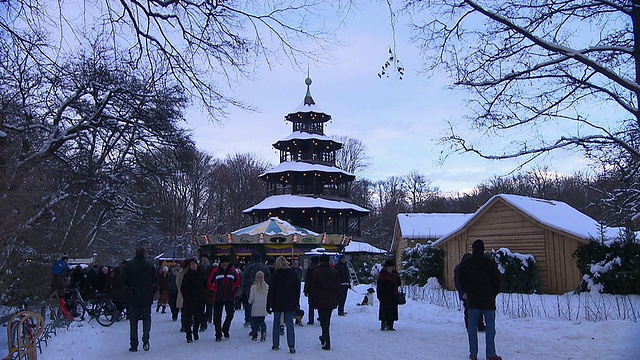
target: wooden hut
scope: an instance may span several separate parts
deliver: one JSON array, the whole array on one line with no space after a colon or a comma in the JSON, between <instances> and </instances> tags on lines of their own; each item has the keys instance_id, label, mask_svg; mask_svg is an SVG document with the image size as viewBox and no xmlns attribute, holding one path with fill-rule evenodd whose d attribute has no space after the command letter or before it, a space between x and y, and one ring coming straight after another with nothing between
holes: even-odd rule
<instances>
[{"instance_id":1,"label":"wooden hut","mask_svg":"<svg viewBox=\"0 0 640 360\"><path fill-rule=\"evenodd\" d=\"M390 252L395 254L396 265L400 270L402 262L402 256L407 248L411 248L419 244L425 245L436 240L457 228L471 217L474 214L454 213L399 213L396 218Z\"/></svg>"},{"instance_id":2,"label":"wooden hut","mask_svg":"<svg viewBox=\"0 0 640 360\"><path fill-rule=\"evenodd\" d=\"M581 275L572 256L575 250L581 245L602 237L603 230L598 222L563 202L533 198L515 195L500 194L491 198L467 221L461 226L434 242L432 246L441 248L445 252L444 282L443 286L450 290L454 289L453 270L465 252L471 252L471 244L477 239L483 239L487 251L507 248L513 252L534 255L541 278L544 294L560 294L575 290L581 281Z\"/></svg>"}]
</instances>

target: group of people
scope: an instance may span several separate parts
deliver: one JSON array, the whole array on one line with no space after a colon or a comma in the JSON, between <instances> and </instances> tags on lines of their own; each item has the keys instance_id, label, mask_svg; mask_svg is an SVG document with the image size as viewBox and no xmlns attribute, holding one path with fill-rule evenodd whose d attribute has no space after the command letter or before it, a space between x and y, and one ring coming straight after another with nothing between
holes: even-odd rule
<instances>
[{"instance_id":1,"label":"group of people","mask_svg":"<svg viewBox=\"0 0 640 360\"><path fill-rule=\"evenodd\" d=\"M102 266L94 265L87 267L83 267L79 265L70 266L68 256L64 255L55 262L52 268L52 279L49 294L51 296L56 296L62 299L75 293L76 288L84 299L91 299L97 294L101 294L108 293L112 301L119 311L124 311L127 301L125 297L122 270L122 266Z\"/></svg>"},{"instance_id":2,"label":"group of people","mask_svg":"<svg viewBox=\"0 0 640 360\"><path fill-rule=\"evenodd\" d=\"M331 350L330 326L333 310L337 308L339 316L347 316L344 307L350 284L346 258L342 255L336 265L331 264L327 255L312 257L304 279L304 289L301 288L302 272L295 259L292 267L282 255L276 259L273 274L262 261L259 254L254 253L250 264L241 273L231 265L227 256L221 256L216 266L212 265L208 257L203 256L199 263L196 257L177 264L171 269L165 266L157 270L154 264L146 258L145 248L138 247L134 259L124 263L123 277L119 276L120 268L108 269L92 268L95 272L103 274L105 287L112 286L120 280L126 300L130 325L130 351L138 351L138 322L142 320L142 344L145 351L150 350L151 307L157 292L156 312L165 312L167 304L171 310L172 319L176 322L181 312L181 331L185 332L188 344L199 339L199 333L207 329L207 323L214 323L216 343L230 336L229 332L236 308L236 300L240 299L244 308L244 324L251 327L250 336L253 341L266 341L267 329L265 317L273 313L272 350L280 350L281 322L286 329L286 339L290 353L296 353L294 319L301 326L299 298L302 290L308 299L308 324L314 324L316 310L321 328L319 340L323 350ZM472 245L472 254L466 253L454 270L454 281L464 308L464 317L468 335L470 360L478 359L478 332L486 332L486 360L501 360L495 349L495 300L500 290L501 276L496 263L484 255L484 242L478 238ZM376 289L370 288L360 305L372 304L374 293L379 303L379 319L382 331L395 331L394 324L398 319L398 292L401 282L393 260L386 260L379 274ZM52 268L51 292L62 297L69 281L85 287L89 277L78 267L72 272L64 255ZM100 287L100 280L89 285L92 291ZM223 311L226 317L222 322Z\"/></svg>"},{"instance_id":3,"label":"group of people","mask_svg":"<svg viewBox=\"0 0 640 360\"><path fill-rule=\"evenodd\" d=\"M227 256L221 256L214 267L207 256L203 256L199 262L195 257L170 269L164 267L156 271L152 263L145 259L144 248L137 248L135 258L124 269L124 281L130 303L130 351L138 351L138 321L142 319L142 342L144 351L149 350L150 315L155 291L159 293L156 311L165 311L165 294L174 322L181 316L181 330L185 333L188 344L199 339L199 333L207 329L207 323L213 323L216 343L230 337L229 331L234 315L236 298L240 298L244 307L245 325L251 327L250 336L253 341L266 341L267 335L266 316L273 314L273 324L271 334L273 350L280 350L280 336L284 333L290 353L295 353L295 317L299 325L300 303L302 272L295 259L292 267L284 256L276 258L273 272L262 262L259 254L253 253L251 263L241 272L233 267ZM326 255L312 257L312 264L306 272L304 290L309 302L309 324L313 324L316 310L321 329L319 339L322 350L331 350L330 326L333 310L337 308L339 316L345 316L344 306L350 283L344 255L334 266ZM380 303L380 318L383 330L393 330L393 323L398 319L397 302L397 292L400 281L393 262L387 261L378 281L378 299Z\"/></svg>"}]
</instances>

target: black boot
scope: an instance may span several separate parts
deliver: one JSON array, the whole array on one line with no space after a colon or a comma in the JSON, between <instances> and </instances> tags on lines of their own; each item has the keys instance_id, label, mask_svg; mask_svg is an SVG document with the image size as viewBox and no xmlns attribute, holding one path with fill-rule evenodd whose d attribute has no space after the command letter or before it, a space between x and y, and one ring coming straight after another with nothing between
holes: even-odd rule
<instances>
[{"instance_id":1,"label":"black boot","mask_svg":"<svg viewBox=\"0 0 640 360\"><path fill-rule=\"evenodd\" d=\"M383 331L387 330L385 321L381 321L381 329L379 330Z\"/></svg>"},{"instance_id":2,"label":"black boot","mask_svg":"<svg viewBox=\"0 0 640 360\"><path fill-rule=\"evenodd\" d=\"M331 349L330 342L328 339L325 339L325 342L323 346L322 347L323 350L329 350Z\"/></svg>"}]
</instances>

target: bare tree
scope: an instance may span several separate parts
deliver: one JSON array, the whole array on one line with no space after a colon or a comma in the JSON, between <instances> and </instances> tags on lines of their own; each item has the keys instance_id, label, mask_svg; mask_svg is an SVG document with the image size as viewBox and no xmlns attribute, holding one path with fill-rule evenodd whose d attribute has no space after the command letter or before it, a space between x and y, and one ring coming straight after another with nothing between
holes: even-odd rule
<instances>
[{"instance_id":1,"label":"bare tree","mask_svg":"<svg viewBox=\"0 0 640 360\"><path fill-rule=\"evenodd\" d=\"M336 164L339 168L356 175L367 169L370 164L369 163L370 158L367 153L366 145L357 139L344 136L332 136L333 139L342 143L343 147L336 153Z\"/></svg>"},{"instance_id":2,"label":"bare tree","mask_svg":"<svg viewBox=\"0 0 640 360\"><path fill-rule=\"evenodd\" d=\"M108 41L112 48L120 50L113 61L141 69L148 69L150 76L157 80L170 76L193 98L197 98L215 120L224 115L228 105L243 106L220 89L241 77L251 77L254 64L265 63L268 67L281 56L288 58L292 64L297 65L298 59L319 59L322 52L322 46L330 37L331 32L319 13L340 15L343 9L338 2L314 0L263 2L256 1L238 2L207 0L197 2L156 0L107 0L88 2L77 0L53 2L33 0L0 1L0 39L16 43L21 48L33 47L34 57L53 64L61 52L74 52L87 47L99 37L99 42ZM43 36L52 33L58 36Z\"/></svg>"},{"instance_id":3,"label":"bare tree","mask_svg":"<svg viewBox=\"0 0 640 360\"><path fill-rule=\"evenodd\" d=\"M416 171L411 171L405 178L404 185L406 189L407 199L410 207L410 211L415 212L432 212L436 210L428 208L429 200L433 198L438 192L437 188L430 188L431 181L421 174Z\"/></svg>"},{"instance_id":4,"label":"bare tree","mask_svg":"<svg viewBox=\"0 0 640 360\"><path fill-rule=\"evenodd\" d=\"M610 184L616 182L624 186L613 191L608 188L599 189L606 204L600 205L612 209L609 218L628 218L637 211L640 167L640 0L603 1L597 0L540 0L528 1L442 0L404 0L402 10L410 15L414 34L413 38L419 45L425 61L423 70L428 73L444 70L454 80L454 86L468 92L469 126L463 127L463 123L450 123L449 132L441 138L443 144L450 147L444 159L454 153L472 153L486 159L498 160L519 158L523 165L559 149L576 152L591 160ZM391 51L390 60L383 67L383 72L399 67L395 51ZM620 179L610 178L613 173Z\"/></svg>"},{"instance_id":5,"label":"bare tree","mask_svg":"<svg viewBox=\"0 0 640 360\"><path fill-rule=\"evenodd\" d=\"M22 52L0 57L0 86L3 90L0 105L5 110L0 127L5 135L0 152L7 155L9 166L3 167L0 201L7 212L19 214L3 228L0 237L3 254L0 270L21 256L15 252L28 246L40 251L65 251L84 256L96 243L110 243L109 228L114 228L121 214L136 207L126 190L128 181L133 178L137 156L145 151L169 144L176 148L188 142L184 131L176 127L187 99L179 88L169 82L151 85L145 73L111 62L113 52L98 45L92 51L61 61L61 66L44 67L33 59L33 54ZM12 47L0 47L3 54L9 54Z\"/></svg>"},{"instance_id":6,"label":"bare tree","mask_svg":"<svg viewBox=\"0 0 640 360\"><path fill-rule=\"evenodd\" d=\"M444 138L454 151L471 152L488 159L504 159L518 157L532 158L559 148L576 148L586 151L605 151L612 147L621 149L634 158L640 158L640 151L631 141L640 124L638 104L640 99L640 1L561 0L543 1L421 1L407 0L405 9L413 15L416 40L426 55L426 70L445 69L454 79L457 86L467 89L473 95L470 99L472 127L495 140L508 139L502 150L469 139L451 126L451 133Z\"/></svg>"},{"instance_id":7,"label":"bare tree","mask_svg":"<svg viewBox=\"0 0 640 360\"><path fill-rule=\"evenodd\" d=\"M209 181L210 199L207 203L209 226L205 231L213 233L229 232L251 224L251 219L243 216L243 210L265 199L266 191L265 183L257 177L270 166L253 153L229 155L216 166Z\"/></svg>"}]
</instances>

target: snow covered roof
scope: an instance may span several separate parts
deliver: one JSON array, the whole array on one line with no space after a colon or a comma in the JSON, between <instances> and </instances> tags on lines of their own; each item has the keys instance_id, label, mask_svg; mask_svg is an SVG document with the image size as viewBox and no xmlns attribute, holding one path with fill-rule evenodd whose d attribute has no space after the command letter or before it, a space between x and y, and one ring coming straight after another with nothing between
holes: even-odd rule
<instances>
[{"instance_id":1,"label":"snow covered roof","mask_svg":"<svg viewBox=\"0 0 640 360\"><path fill-rule=\"evenodd\" d=\"M337 142L337 141L325 135L308 133L308 132L299 131L295 131L290 134L290 135L283 139L279 140L280 141L299 140L316 139L314 140L330 141Z\"/></svg>"},{"instance_id":2,"label":"snow covered roof","mask_svg":"<svg viewBox=\"0 0 640 360\"><path fill-rule=\"evenodd\" d=\"M263 234L271 236L274 235L291 235L296 234L304 236L318 236L319 234L307 229L293 225L286 221L275 217L271 217L266 221L243 228L232 232L233 235L258 235Z\"/></svg>"},{"instance_id":3,"label":"snow covered roof","mask_svg":"<svg viewBox=\"0 0 640 360\"><path fill-rule=\"evenodd\" d=\"M489 206L499 199L516 208L524 213L534 220L547 227L555 229L582 239L599 239L601 236L601 227L598 222L574 208L563 202L552 200L541 199L509 194L499 194L494 196L490 199L481 207L466 221L461 225L440 237L433 245L437 245L445 239L463 229ZM612 235L613 231L605 229L605 237Z\"/></svg>"},{"instance_id":4,"label":"snow covered roof","mask_svg":"<svg viewBox=\"0 0 640 360\"><path fill-rule=\"evenodd\" d=\"M303 113L317 113L326 115L326 120L330 120L331 116L320 109L315 103L311 95L310 86L312 82L311 78L307 77L305 80L305 84L307 85L307 89L305 97L300 105L291 113L289 115L302 112Z\"/></svg>"},{"instance_id":5,"label":"snow covered roof","mask_svg":"<svg viewBox=\"0 0 640 360\"><path fill-rule=\"evenodd\" d=\"M305 113L309 113L313 112L316 113L320 113L328 115L314 103L315 104L307 104L303 101L297 108L293 110L291 114L299 113L300 112Z\"/></svg>"},{"instance_id":6,"label":"snow covered roof","mask_svg":"<svg viewBox=\"0 0 640 360\"><path fill-rule=\"evenodd\" d=\"M457 228L469 219L474 214L456 213L398 213L397 219L403 238L412 239L436 239L446 234Z\"/></svg>"},{"instance_id":7,"label":"snow covered roof","mask_svg":"<svg viewBox=\"0 0 640 360\"><path fill-rule=\"evenodd\" d=\"M247 209L243 210L243 213L248 213L255 210L266 210L282 208L309 209L313 208L343 210L351 210L363 213L369 213L369 210L347 202L305 196L291 195L275 195L266 198L261 202Z\"/></svg>"},{"instance_id":8,"label":"snow covered roof","mask_svg":"<svg viewBox=\"0 0 640 360\"><path fill-rule=\"evenodd\" d=\"M396 223L400 230L402 239L437 239L443 235L449 233L452 229L456 229L462 224L466 222L473 214L457 213L399 213L396 219ZM394 249L396 240L395 234L389 249Z\"/></svg>"},{"instance_id":9,"label":"snow covered roof","mask_svg":"<svg viewBox=\"0 0 640 360\"><path fill-rule=\"evenodd\" d=\"M318 256L325 255L332 256L339 255L339 253L338 252L330 251L326 251L326 249L321 247L317 248L315 248L312 250L304 253L305 255L314 256Z\"/></svg>"},{"instance_id":10,"label":"snow covered roof","mask_svg":"<svg viewBox=\"0 0 640 360\"><path fill-rule=\"evenodd\" d=\"M350 241L349 245L344 248L343 253L356 253L360 252L365 253L382 254L386 253L386 251L373 246L367 243L363 242L354 241Z\"/></svg>"},{"instance_id":11,"label":"snow covered roof","mask_svg":"<svg viewBox=\"0 0 640 360\"><path fill-rule=\"evenodd\" d=\"M299 162L290 161L286 162L283 162L271 169L259 175L260 178L266 175L287 172L313 172L336 173L340 173L346 176L354 177L355 175L333 166L330 166L318 164L314 164L303 162Z\"/></svg>"}]
</instances>

